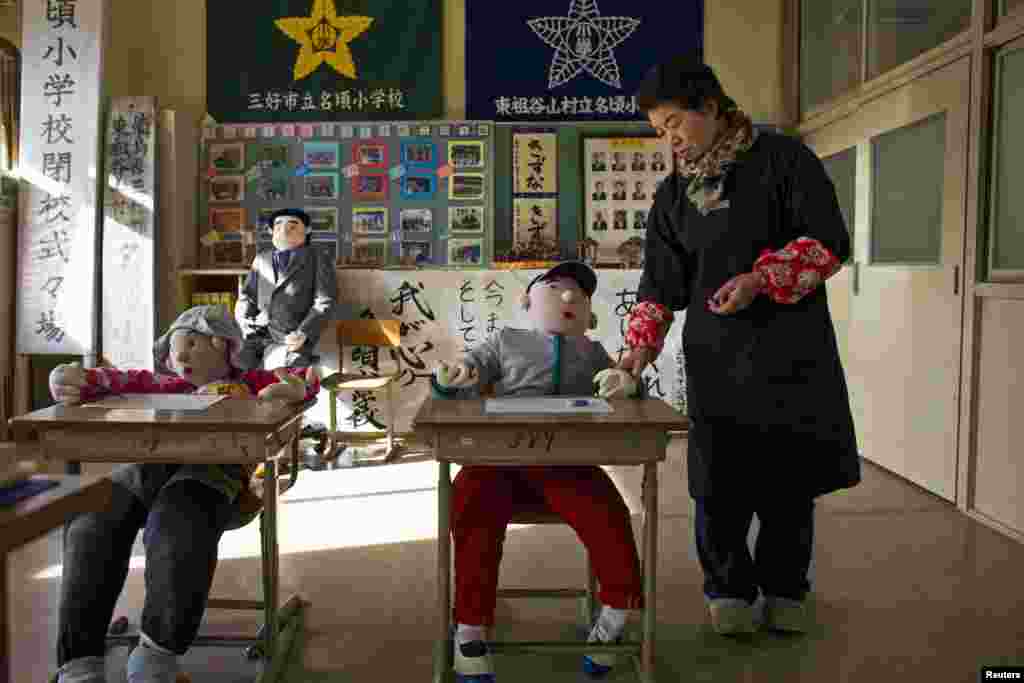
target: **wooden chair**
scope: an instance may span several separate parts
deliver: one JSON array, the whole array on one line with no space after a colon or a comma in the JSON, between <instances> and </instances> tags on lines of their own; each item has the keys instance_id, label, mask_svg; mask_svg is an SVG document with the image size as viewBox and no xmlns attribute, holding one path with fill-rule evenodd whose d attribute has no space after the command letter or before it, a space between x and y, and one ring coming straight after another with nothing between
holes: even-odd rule
<instances>
[{"instance_id":1,"label":"wooden chair","mask_svg":"<svg viewBox=\"0 0 1024 683\"><path fill-rule=\"evenodd\" d=\"M394 352L395 366L393 372L376 376L351 372L344 372L346 348L369 347L376 349L378 354L385 349L390 351L400 347L401 322L397 320L360 319L338 321L336 325L336 335L339 353L339 372L324 378L320 385L327 390L330 398L329 415L330 438L336 442L351 440L365 440L366 433L339 431L337 421L337 397L341 391L376 391L385 390L389 417L386 428L386 450L384 462L392 462L399 454L400 448L396 442L394 431L395 404L394 399L396 382L402 374L401 355Z\"/></svg>"}]
</instances>

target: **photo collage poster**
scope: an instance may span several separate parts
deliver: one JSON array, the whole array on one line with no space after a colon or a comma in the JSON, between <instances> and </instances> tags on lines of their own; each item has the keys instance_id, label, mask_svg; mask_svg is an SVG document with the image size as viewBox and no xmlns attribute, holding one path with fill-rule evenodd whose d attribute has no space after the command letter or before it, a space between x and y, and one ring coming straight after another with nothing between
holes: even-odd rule
<instances>
[{"instance_id":1,"label":"photo collage poster","mask_svg":"<svg viewBox=\"0 0 1024 683\"><path fill-rule=\"evenodd\" d=\"M554 245L559 241L557 205L557 135L554 129L533 128L515 130L512 136L513 186L513 244L548 243Z\"/></svg>"},{"instance_id":2,"label":"photo collage poster","mask_svg":"<svg viewBox=\"0 0 1024 683\"><path fill-rule=\"evenodd\" d=\"M632 137L628 138L589 138L585 140L584 160L585 235L597 244L598 261L619 261L620 247L632 238L645 239L647 217L653 202L654 195L661 183L673 170L673 159L669 143L655 138Z\"/></svg>"},{"instance_id":3,"label":"photo collage poster","mask_svg":"<svg viewBox=\"0 0 1024 683\"><path fill-rule=\"evenodd\" d=\"M204 130L204 162L207 166L203 213L208 223L200 228L201 240L212 256L205 265L247 267L255 251L271 247L270 215L279 208L299 207L310 215L312 224L311 242L339 265L363 266L482 267L488 266L493 200L493 126L488 122L444 122L280 124L213 126Z\"/></svg>"}]
</instances>

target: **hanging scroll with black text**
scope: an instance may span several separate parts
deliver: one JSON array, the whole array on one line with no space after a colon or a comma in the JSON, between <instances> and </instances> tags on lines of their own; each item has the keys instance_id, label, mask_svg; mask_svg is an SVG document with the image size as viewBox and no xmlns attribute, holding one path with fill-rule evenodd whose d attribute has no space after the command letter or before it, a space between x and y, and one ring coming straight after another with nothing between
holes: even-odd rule
<instances>
[{"instance_id":1,"label":"hanging scroll with black text","mask_svg":"<svg viewBox=\"0 0 1024 683\"><path fill-rule=\"evenodd\" d=\"M22 5L22 78L20 143L21 213L18 238L17 321L16 346L18 353L91 355L96 349L96 230L99 219L97 172L100 111L103 90L102 55L106 31L107 0L40 0Z\"/></svg>"},{"instance_id":2,"label":"hanging scroll with black text","mask_svg":"<svg viewBox=\"0 0 1024 683\"><path fill-rule=\"evenodd\" d=\"M106 131L105 162L107 185L104 194L104 220L102 255L102 355L115 367L127 367L153 370L152 342L156 337L156 239L154 218L155 174L155 125L156 99L152 97L119 97L112 100Z\"/></svg>"}]
</instances>

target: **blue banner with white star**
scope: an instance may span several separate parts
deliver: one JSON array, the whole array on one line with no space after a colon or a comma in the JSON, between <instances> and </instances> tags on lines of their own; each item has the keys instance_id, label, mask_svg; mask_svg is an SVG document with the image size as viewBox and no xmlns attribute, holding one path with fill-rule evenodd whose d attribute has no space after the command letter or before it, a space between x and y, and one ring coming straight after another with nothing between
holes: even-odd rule
<instances>
[{"instance_id":1,"label":"blue banner with white star","mask_svg":"<svg viewBox=\"0 0 1024 683\"><path fill-rule=\"evenodd\" d=\"M500 121L621 121L641 119L634 95L647 70L656 64L681 53L703 54L704 0L676 0L661 2L637 2L633 0L516 0L512 2L466 2L466 26L467 118Z\"/></svg>"},{"instance_id":2,"label":"blue banner with white star","mask_svg":"<svg viewBox=\"0 0 1024 683\"><path fill-rule=\"evenodd\" d=\"M443 115L441 46L442 0L219 0L207 0L207 108L212 117L220 123L435 119Z\"/></svg>"}]
</instances>

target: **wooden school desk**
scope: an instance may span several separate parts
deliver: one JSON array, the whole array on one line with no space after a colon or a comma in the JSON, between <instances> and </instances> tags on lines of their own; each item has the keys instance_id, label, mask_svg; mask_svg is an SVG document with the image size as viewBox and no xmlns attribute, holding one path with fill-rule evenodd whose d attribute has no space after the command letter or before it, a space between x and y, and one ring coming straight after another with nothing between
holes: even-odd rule
<instances>
[{"instance_id":1,"label":"wooden school desk","mask_svg":"<svg viewBox=\"0 0 1024 683\"><path fill-rule=\"evenodd\" d=\"M244 398L229 398L216 403L201 413L119 409L57 405L13 418L9 421L16 441L28 448L35 447L41 458L68 461L118 463L210 464L265 464L265 482L278 482L277 459L288 451L297 455L303 413L314 403L293 404ZM303 602L293 595L278 612L277 605L279 578L279 550L277 538L278 485L264 485L263 493L261 548L263 600L208 600L208 608L261 609L265 613L261 639L243 636L213 636L202 638L207 643L258 644L268 662L266 680L279 672L282 657L278 657L279 632L285 622L294 628L299 620L293 618ZM296 475L296 464L293 456L292 477Z\"/></svg>"},{"instance_id":2,"label":"wooden school desk","mask_svg":"<svg viewBox=\"0 0 1024 683\"><path fill-rule=\"evenodd\" d=\"M109 504L112 488L112 482L106 477L49 476L32 478L58 480L58 485L20 501L11 506L0 507L0 683L10 683L14 681L10 652L12 634L8 620L7 581L7 557L9 552L59 527L79 514L101 510Z\"/></svg>"},{"instance_id":3,"label":"wooden school desk","mask_svg":"<svg viewBox=\"0 0 1024 683\"><path fill-rule=\"evenodd\" d=\"M489 643L493 652L582 652L601 649L631 653L642 682L654 683L654 638L656 618L657 498L657 464L665 458L670 431L686 431L688 419L659 399L609 401L615 410L610 414L486 414L485 399L426 399L414 418L414 429L428 438L439 466L438 483L438 627L434 661L434 683L446 681L451 667L450 654L450 533L449 522L451 489L450 464L511 466L540 465L643 465L643 551L642 564L645 608L642 619L642 641L595 647L584 643L559 643L507 642Z\"/></svg>"}]
</instances>

